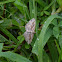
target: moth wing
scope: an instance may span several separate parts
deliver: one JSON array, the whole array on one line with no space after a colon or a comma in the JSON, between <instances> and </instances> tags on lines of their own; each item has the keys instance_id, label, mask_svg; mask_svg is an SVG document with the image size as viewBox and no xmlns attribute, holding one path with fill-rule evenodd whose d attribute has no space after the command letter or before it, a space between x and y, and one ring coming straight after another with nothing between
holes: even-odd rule
<instances>
[{"instance_id":1,"label":"moth wing","mask_svg":"<svg viewBox=\"0 0 62 62\"><path fill-rule=\"evenodd\" d=\"M24 36L26 41L29 45L31 43L34 35L35 34L26 32L25 31Z\"/></svg>"},{"instance_id":2,"label":"moth wing","mask_svg":"<svg viewBox=\"0 0 62 62\"><path fill-rule=\"evenodd\" d=\"M34 18L30 20L25 26L26 31L29 32L34 32L35 30L35 19Z\"/></svg>"},{"instance_id":3,"label":"moth wing","mask_svg":"<svg viewBox=\"0 0 62 62\"><path fill-rule=\"evenodd\" d=\"M29 41L29 36L28 38L29 34L26 32L23 34L27 43L28 39Z\"/></svg>"}]
</instances>

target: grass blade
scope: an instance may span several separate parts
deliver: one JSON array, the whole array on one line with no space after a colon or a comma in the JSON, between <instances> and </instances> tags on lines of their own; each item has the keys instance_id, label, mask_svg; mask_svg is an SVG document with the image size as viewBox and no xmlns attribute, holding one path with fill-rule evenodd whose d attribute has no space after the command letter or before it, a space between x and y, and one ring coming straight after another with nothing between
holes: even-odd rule
<instances>
[{"instance_id":1,"label":"grass blade","mask_svg":"<svg viewBox=\"0 0 62 62\"><path fill-rule=\"evenodd\" d=\"M49 27L45 34L44 43L45 45L46 43L51 36L52 35L52 31ZM34 52L38 57L38 44L37 40L36 40L32 50L33 54Z\"/></svg>"},{"instance_id":2,"label":"grass blade","mask_svg":"<svg viewBox=\"0 0 62 62\"><path fill-rule=\"evenodd\" d=\"M5 37L0 34L0 42L3 42L8 41Z\"/></svg>"},{"instance_id":3,"label":"grass blade","mask_svg":"<svg viewBox=\"0 0 62 62\"><path fill-rule=\"evenodd\" d=\"M0 43L0 52L2 52L3 44L4 43Z\"/></svg>"},{"instance_id":4,"label":"grass blade","mask_svg":"<svg viewBox=\"0 0 62 62\"><path fill-rule=\"evenodd\" d=\"M51 22L54 18L61 18L62 20L62 17L59 16L55 14L56 15L51 15L46 21L43 26L43 27L39 36L39 40L37 40L38 44L38 58L39 62L41 62L42 61L43 62L42 58L42 53L43 55L42 51L43 53L43 48L45 45L43 39L44 41L44 38L46 30Z\"/></svg>"},{"instance_id":5,"label":"grass blade","mask_svg":"<svg viewBox=\"0 0 62 62\"><path fill-rule=\"evenodd\" d=\"M3 57L8 58L13 61L20 62L31 62L31 61L24 57L15 53L11 52L1 52L0 55L0 57Z\"/></svg>"},{"instance_id":6,"label":"grass blade","mask_svg":"<svg viewBox=\"0 0 62 62\"><path fill-rule=\"evenodd\" d=\"M17 40L8 30L1 26L0 29L3 33L7 35L10 39L16 43L17 43Z\"/></svg>"},{"instance_id":7,"label":"grass blade","mask_svg":"<svg viewBox=\"0 0 62 62\"><path fill-rule=\"evenodd\" d=\"M12 2L16 1L14 0L10 0L1 2L0 1L0 5Z\"/></svg>"}]
</instances>

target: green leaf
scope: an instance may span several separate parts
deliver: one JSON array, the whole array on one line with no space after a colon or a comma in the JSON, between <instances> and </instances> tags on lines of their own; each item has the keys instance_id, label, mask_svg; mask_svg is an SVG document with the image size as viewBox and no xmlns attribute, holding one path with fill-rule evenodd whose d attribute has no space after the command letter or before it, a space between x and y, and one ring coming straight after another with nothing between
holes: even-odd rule
<instances>
[{"instance_id":1,"label":"green leaf","mask_svg":"<svg viewBox=\"0 0 62 62\"><path fill-rule=\"evenodd\" d=\"M62 61L62 47L61 49L61 54L60 55Z\"/></svg>"},{"instance_id":2,"label":"green leaf","mask_svg":"<svg viewBox=\"0 0 62 62\"><path fill-rule=\"evenodd\" d=\"M1 26L5 28L6 28L12 25L12 19L4 19L4 22L0 24L0 26Z\"/></svg>"},{"instance_id":3,"label":"green leaf","mask_svg":"<svg viewBox=\"0 0 62 62\"><path fill-rule=\"evenodd\" d=\"M0 52L0 57L3 57L8 58L13 61L20 62L31 62L31 61L24 57L18 54L11 52Z\"/></svg>"},{"instance_id":4,"label":"green leaf","mask_svg":"<svg viewBox=\"0 0 62 62\"><path fill-rule=\"evenodd\" d=\"M12 20L12 24L16 26L19 26L19 24L16 20Z\"/></svg>"},{"instance_id":5,"label":"green leaf","mask_svg":"<svg viewBox=\"0 0 62 62\"><path fill-rule=\"evenodd\" d=\"M23 3L16 0L14 3L15 6L19 9L22 14L28 16L29 19L30 17L29 16L29 12L27 6Z\"/></svg>"},{"instance_id":6,"label":"green leaf","mask_svg":"<svg viewBox=\"0 0 62 62\"><path fill-rule=\"evenodd\" d=\"M51 38L47 43L49 51L51 56L52 62L56 62L55 61L57 62L58 60L58 54L56 46L53 40L52 39L54 38Z\"/></svg>"},{"instance_id":7,"label":"green leaf","mask_svg":"<svg viewBox=\"0 0 62 62\"><path fill-rule=\"evenodd\" d=\"M36 45L34 44L34 46L33 49L35 49L37 54L38 53L38 59L39 59L39 62L42 61L43 62L42 60L42 52L43 52L43 48L45 45L47 41L44 41L45 35L47 29L52 20L55 18L61 18L62 19L62 17L56 15L52 15L47 19L44 24L41 31L41 33L40 33L39 38L38 37L35 43L39 45ZM37 52L36 47L38 48L38 52ZM37 41L38 43L36 43ZM47 39L48 40L49 38ZM39 39L39 40L38 40ZM32 51L33 51L33 50ZM35 52L34 52L35 53Z\"/></svg>"},{"instance_id":8,"label":"green leaf","mask_svg":"<svg viewBox=\"0 0 62 62\"><path fill-rule=\"evenodd\" d=\"M58 25L60 27L62 27L62 21L60 21Z\"/></svg>"},{"instance_id":9,"label":"green leaf","mask_svg":"<svg viewBox=\"0 0 62 62\"><path fill-rule=\"evenodd\" d=\"M45 7L47 4L42 0L35 0L43 7Z\"/></svg>"},{"instance_id":10,"label":"green leaf","mask_svg":"<svg viewBox=\"0 0 62 62\"><path fill-rule=\"evenodd\" d=\"M14 53L16 51L18 46L21 45L21 44L24 40L24 36L22 35L20 36L19 36L16 38L20 41L18 41L16 46L14 50Z\"/></svg>"},{"instance_id":11,"label":"green leaf","mask_svg":"<svg viewBox=\"0 0 62 62\"><path fill-rule=\"evenodd\" d=\"M5 20L0 20L0 23L3 23L4 21Z\"/></svg>"},{"instance_id":12,"label":"green leaf","mask_svg":"<svg viewBox=\"0 0 62 62\"><path fill-rule=\"evenodd\" d=\"M60 35L59 38L59 44L62 49L62 35Z\"/></svg>"},{"instance_id":13,"label":"green leaf","mask_svg":"<svg viewBox=\"0 0 62 62\"><path fill-rule=\"evenodd\" d=\"M40 14L42 17L44 13L44 12L43 10Z\"/></svg>"},{"instance_id":14,"label":"green leaf","mask_svg":"<svg viewBox=\"0 0 62 62\"><path fill-rule=\"evenodd\" d=\"M38 58L39 62L41 62L42 61L43 62L42 58L43 49L45 45L44 43L44 39L46 31L46 30L51 22L54 18L61 18L62 20L62 17L59 16L55 14L56 15L52 15L49 17L48 18L44 24L42 28L41 32L38 39L40 40L37 40L38 44Z\"/></svg>"},{"instance_id":15,"label":"green leaf","mask_svg":"<svg viewBox=\"0 0 62 62\"><path fill-rule=\"evenodd\" d=\"M0 42L3 42L8 41L5 37L0 34Z\"/></svg>"},{"instance_id":16,"label":"green leaf","mask_svg":"<svg viewBox=\"0 0 62 62\"><path fill-rule=\"evenodd\" d=\"M1 2L0 1L0 5L12 2L16 1L14 0L10 0Z\"/></svg>"},{"instance_id":17,"label":"green leaf","mask_svg":"<svg viewBox=\"0 0 62 62\"><path fill-rule=\"evenodd\" d=\"M57 2L62 8L62 0L57 0Z\"/></svg>"},{"instance_id":18,"label":"green leaf","mask_svg":"<svg viewBox=\"0 0 62 62\"><path fill-rule=\"evenodd\" d=\"M50 58L49 57L45 51L43 51L43 62L51 62Z\"/></svg>"},{"instance_id":19,"label":"green leaf","mask_svg":"<svg viewBox=\"0 0 62 62\"><path fill-rule=\"evenodd\" d=\"M17 43L17 40L8 30L1 26L0 29L3 33L7 35L10 39L16 43Z\"/></svg>"},{"instance_id":20,"label":"green leaf","mask_svg":"<svg viewBox=\"0 0 62 62\"><path fill-rule=\"evenodd\" d=\"M2 52L3 44L4 43L0 43L0 52Z\"/></svg>"},{"instance_id":21,"label":"green leaf","mask_svg":"<svg viewBox=\"0 0 62 62\"><path fill-rule=\"evenodd\" d=\"M57 19L55 19L50 23L52 24L56 26L57 26L58 22L57 24Z\"/></svg>"},{"instance_id":22,"label":"green leaf","mask_svg":"<svg viewBox=\"0 0 62 62\"><path fill-rule=\"evenodd\" d=\"M46 32L45 34L44 43L45 44L48 40L52 34L52 30L49 28ZM32 52L36 54L38 57L38 42L36 41L33 47ZM44 50L43 52L43 61L46 61L44 62L48 61L47 62L50 61L49 57L48 56ZM39 39L38 38L38 40L39 40ZM46 58L45 59L45 57L46 57Z\"/></svg>"},{"instance_id":23,"label":"green leaf","mask_svg":"<svg viewBox=\"0 0 62 62\"><path fill-rule=\"evenodd\" d=\"M26 43L25 44L25 48L28 49L30 48L30 45Z\"/></svg>"},{"instance_id":24,"label":"green leaf","mask_svg":"<svg viewBox=\"0 0 62 62\"><path fill-rule=\"evenodd\" d=\"M52 34L52 31L49 27L45 34L44 43L42 44L46 44L46 43ZM36 40L32 50L33 54L34 52L38 57L38 44L37 40L40 40L37 38L38 39Z\"/></svg>"},{"instance_id":25,"label":"green leaf","mask_svg":"<svg viewBox=\"0 0 62 62\"><path fill-rule=\"evenodd\" d=\"M34 16L33 11L33 0L29 0L29 3L30 15L31 20Z\"/></svg>"},{"instance_id":26,"label":"green leaf","mask_svg":"<svg viewBox=\"0 0 62 62\"><path fill-rule=\"evenodd\" d=\"M23 7L27 7L26 6L16 0L14 3L15 6L20 10L22 14L24 14Z\"/></svg>"},{"instance_id":27,"label":"green leaf","mask_svg":"<svg viewBox=\"0 0 62 62\"><path fill-rule=\"evenodd\" d=\"M25 30L25 27L22 27L21 25L23 23L21 19L21 24L20 24L15 20L12 20L12 24L19 27L19 28L24 34Z\"/></svg>"},{"instance_id":28,"label":"green leaf","mask_svg":"<svg viewBox=\"0 0 62 62\"><path fill-rule=\"evenodd\" d=\"M52 5L55 1L55 0L51 2L48 6L44 7L44 10L47 10L51 7L49 6L53 6Z\"/></svg>"},{"instance_id":29,"label":"green leaf","mask_svg":"<svg viewBox=\"0 0 62 62\"><path fill-rule=\"evenodd\" d=\"M53 34L57 39L58 37L60 32L59 31L59 27L57 26L58 27L54 27L53 30Z\"/></svg>"},{"instance_id":30,"label":"green leaf","mask_svg":"<svg viewBox=\"0 0 62 62\"><path fill-rule=\"evenodd\" d=\"M49 15L51 14L47 11L45 11L43 12L47 15Z\"/></svg>"}]
</instances>

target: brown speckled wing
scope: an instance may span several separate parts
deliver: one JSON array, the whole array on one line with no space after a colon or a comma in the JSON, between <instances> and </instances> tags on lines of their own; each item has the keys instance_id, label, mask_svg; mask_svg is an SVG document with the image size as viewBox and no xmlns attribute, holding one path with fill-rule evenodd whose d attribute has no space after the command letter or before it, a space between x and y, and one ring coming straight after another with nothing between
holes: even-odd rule
<instances>
[{"instance_id":1,"label":"brown speckled wing","mask_svg":"<svg viewBox=\"0 0 62 62\"><path fill-rule=\"evenodd\" d=\"M35 30L35 19L34 18L32 19L26 24L25 28L27 32L34 32Z\"/></svg>"},{"instance_id":2,"label":"brown speckled wing","mask_svg":"<svg viewBox=\"0 0 62 62\"><path fill-rule=\"evenodd\" d=\"M24 35L26 41L29 45L31 43L33 38L34 34L30 32L31 33L25 32Z\"/></svg>"},{"instance_id":3,"label":"brown speckled wing","mask_svg":"<svg viewBox=\"0 0 62 62\"><path fill-rule=\"evenodd\" d=\"M27 23L25 27L26 31L24 34L25 39L28 44L30 44L32 41L34 35L35 29L35 19L34 18L32 19Z\"/></svg>"}]
</instances>

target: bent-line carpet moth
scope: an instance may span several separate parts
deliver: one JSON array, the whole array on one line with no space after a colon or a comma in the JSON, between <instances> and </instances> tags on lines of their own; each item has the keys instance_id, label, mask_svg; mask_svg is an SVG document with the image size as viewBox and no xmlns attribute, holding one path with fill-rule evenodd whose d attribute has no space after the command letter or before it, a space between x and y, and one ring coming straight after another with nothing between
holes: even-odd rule
<instances>
[{"instance_id":1,"label":"bent-line carpet moth","mask_svg":"<svg viewBox=\"0 0 62 62\"><path fill-rule=\"evenodd\" d=\"M25 39L28 44L30 44L32 41L35 31L35 19L34 18L30 20L25 26L26 32L24 34Z\"/></svg>"}]
</instances>

